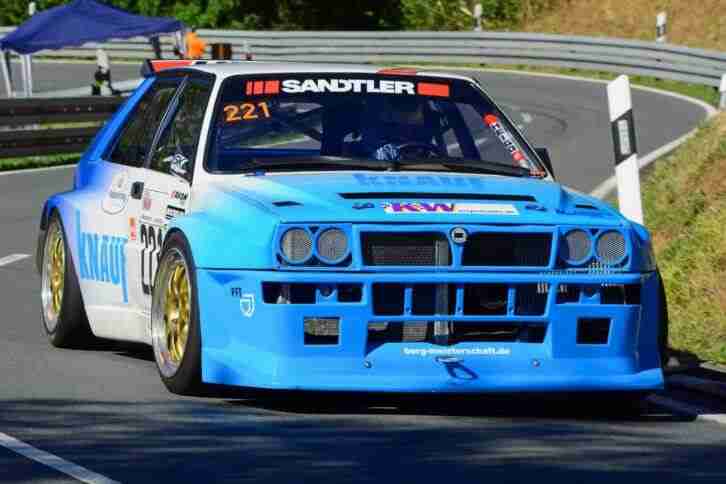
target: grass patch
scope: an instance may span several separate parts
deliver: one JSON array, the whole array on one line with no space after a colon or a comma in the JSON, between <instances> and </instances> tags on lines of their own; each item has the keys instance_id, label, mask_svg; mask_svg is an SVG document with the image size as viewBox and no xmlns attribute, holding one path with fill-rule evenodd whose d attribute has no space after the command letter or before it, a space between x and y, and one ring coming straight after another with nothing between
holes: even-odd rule
<instances>
[{"instance_id":1,"label":"grass patch","mask_svg":"<svg viewBox=\"0 0 726 484\"><path fill-rule=\"evenodd\" d=\"M530 16L520 27L524 31L576 35L615 37L651 41L655 41L655 17L658 12L665 10L668 14L668 39L670 43L694 47L726 51L726 17L723 13L723 0L581 0L560 0L553 2L553 8L535 18Z\"/></svg>"},{"instance_id":2,"label":"grass patch","mask_svg":"<svg viewBox=\"0 0 726 484\"><path fill-rule=\"evenodd\" d=\"M38 156L0 159L0 171L9 171L23 169L49 167L76 164L80 158L81 154L66 154L62 155Z\"/></svg>"},{"instance_id":3,"label":"grass patch","mask_svg":"<svg viewBox=\"0 0 726 484\"><path fill-rule=\"evenodd\" d=\"M726 262L726 176L726 112L707 122L697 135L671 155L659 161L645 181L643 188L645 220L653 235L655 250L668 295L670 316L670 343L673 348L693 353L702 359L726 364Z\"/></svg>"}]
</instances>

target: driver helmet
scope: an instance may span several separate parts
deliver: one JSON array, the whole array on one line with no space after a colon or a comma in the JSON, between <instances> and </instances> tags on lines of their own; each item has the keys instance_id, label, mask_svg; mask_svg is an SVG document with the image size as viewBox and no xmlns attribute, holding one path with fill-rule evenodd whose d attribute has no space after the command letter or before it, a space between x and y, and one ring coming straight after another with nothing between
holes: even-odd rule
<instances>
[{"instance_id":1,"label":"driver helmet","mask_svg":"<svg viewBox=\"0 0 726 484\"><path fill-rule=\"evenodd\" d=\"M430 143L432 137L427 121L425 100L416 97L398 96L383 96L370 99L366 104L363 117L364 121L361 131L362 141L371 153L386 145L397 145L414 142Z\"/></svg>"}]
</instances>

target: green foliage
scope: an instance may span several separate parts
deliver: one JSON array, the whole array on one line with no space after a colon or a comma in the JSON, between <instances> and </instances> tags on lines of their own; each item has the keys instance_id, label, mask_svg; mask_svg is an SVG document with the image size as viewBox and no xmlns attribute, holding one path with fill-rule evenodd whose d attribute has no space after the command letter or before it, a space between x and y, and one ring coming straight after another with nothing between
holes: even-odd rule
<instances>
[{"instance_id":1,"label":"green foliage","mask_svg":"<svg viewBox=\"0 0 726 484\"><path fill-rule=\"evenodd\" d=\"M401 0L402 24L404 28L419 30L471 30L474 25L473 11L476 4L482 4L482 28L487 29L515 28L523 22L560 3L561 0Z\"/></svg>"},{"instance_id":2,"label":"green foliage","mask_svg":"<svg viewBox=\"0 0 726 484\"><path fill-rule=\"evenodd\" d=\"M475 3L481 3L483 10L483 28L488 29L516 28L526 21L557 5L565 0L378 0L374 2L366 0L198 0L191 2L187 0L103 0L108 4L136 13L153 16L175 16L190 26L202 28L316 30L370 30L393 29L442 30L471 30L475 24L472 14ZM0 25L16 25L27 19L28 0L3 0L3 7L0 11ZM64 4L70 0L36 0L38 11Z\"/></svg>"},{"instance_id":3,"label":"green foliage","mask_svg":"<svg viewBox=\"0 0 726 484\"><path fill-rule=\"evenodd\" d=\"M471 30L473 26L473 18L463 9L467 8L467 3L462 0L401 0L401 8L403 16L403 25L404 29L423 30Z\"/></svg>"}]
</instances>

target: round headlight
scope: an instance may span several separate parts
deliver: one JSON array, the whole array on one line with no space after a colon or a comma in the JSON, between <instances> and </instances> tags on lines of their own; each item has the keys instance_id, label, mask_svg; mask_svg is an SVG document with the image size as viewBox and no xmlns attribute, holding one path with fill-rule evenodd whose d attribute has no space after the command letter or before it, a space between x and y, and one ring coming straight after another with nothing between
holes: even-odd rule
<instances>
[{"instance_id":1,"label":"round headlight","mask_svg":"<svg viewBox=\"0 0 726 484\"><path fill-rule=\"evenodd\" d=\"M312 240L309 233L305 230L301 228L292 228L284 233L281 240L281 251L284 257L290 262L294 264L298 264L306 261L312 254Z\"/></svg>"},{"instance_id":2,"label":"round headlight","mask_svg":"<svg viewBox=\"0 0 726 484\"><path fill-rule=\"evenodd\" d=\"M578 228L567 233L564 238L562 249L561 257L566 261L573 264L579 264L585 262L589 255L590 255L592 243L590 235L585 231Z\"/></svg>"},{"instance_id":3,"label":"round headlight","mask_svg":"<svg viewBox=\"0 0 726 484\"><path fill-rule=\"evenodd\" d=\"M348 253L348 240L344 231L336 228L331 228L323 231L319 236L317 240L317 253L322 260L329 263L338 262Z\"/></svg>"},{"instance_id":4,"label":"round headlight","mask_svg":"<svg viewBox=\"0 0 726 484\"><path fill-rule=\"evenodd\" d=\"M601 262L607 265L614 265L622 261L626 255L626 242L623 234L617 231L606 231L599 236L596 245L596 255Z\"/></svg>"}]
</instances>

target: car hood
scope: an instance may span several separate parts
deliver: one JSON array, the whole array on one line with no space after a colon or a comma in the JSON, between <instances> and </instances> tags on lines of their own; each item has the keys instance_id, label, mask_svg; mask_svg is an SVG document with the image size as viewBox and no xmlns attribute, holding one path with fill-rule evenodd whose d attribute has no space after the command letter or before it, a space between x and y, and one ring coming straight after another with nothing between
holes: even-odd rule
<instances>
[{"instance_id":1,"label":"car hood","mask_svg":"<svg viewBox=\"0 0 726 484\"><path fill-rule=\"evenodd\" d=\"M330 223L334 222L369 223L472 223L495 224L583 224L592 223L614 225L623 223L624 219L609 206L596 199L565 188L553 181L490 175L459 174L428 172L389 173L371 172L337 172L327 172L221 176L209 184L200 206L213 202L215 192L223 192L225 200L236 199L241 203L253 204L284 223Z\"/></svg>"}]
</instances>

